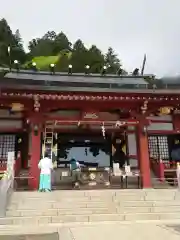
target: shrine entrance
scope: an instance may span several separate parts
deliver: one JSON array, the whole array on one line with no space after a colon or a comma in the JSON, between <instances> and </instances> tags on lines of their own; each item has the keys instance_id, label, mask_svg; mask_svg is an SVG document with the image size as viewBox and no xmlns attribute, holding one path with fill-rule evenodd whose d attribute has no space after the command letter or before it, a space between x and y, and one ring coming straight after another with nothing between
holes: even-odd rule
<instances>
[{"instance_id":1,"label":"shrine entrance","mask_svg":"<svg viewBox=\"0 0 180 240\"><path fill-rule=\"evenodd\" d=\"M119 175L115 177L114 175L113 168L114 162L118 163L123 170L125 165L129 165L128 156L128 145L126 133L127 127L127 123L123 121L123 124L119 123L119 126L115 121L107 122L85 121L80 123L76 121L69 123L69 125L62 124L62 120L60 123L56 122L55 126L53 126L53 137L52 142L43 143L43 152L52 147L52 151L51 155L55 168L52 175L52 182L55 189L72 189L72 181L71 172L69 166L70 161L73 157L81 164L82 170L82 187L87 188L107 188L111 187L124 188L128 188L128 182L127 178ZM140 182L138 176L135 176L135 178L131 178L129 186L131 188L140 188ZM118 154L123 151L123 155L119 155L115 162L114 156L113 147ZM50 133L50 126L46 127L46 132ZM125 160L125 156L127 156Z\"/></svg>"},{"instance_id":2,"label":"shrine entrance","mask_svg":"<svg viewBox=\"0 0 180 240\"><path fill-rule=\"evenodd\" d=\"M88 167L110 167L112 166L111 149L111 137L109 134L105 139L101 134L97 133L90 133L92 134L84 133L71 133L73 134L67 133L68 134L62 133L58 133L57 136L57 167L63 167L67 166L70 159L73 158L77 159L80 163L82 165Z\"/></svg>"}]
</instances>

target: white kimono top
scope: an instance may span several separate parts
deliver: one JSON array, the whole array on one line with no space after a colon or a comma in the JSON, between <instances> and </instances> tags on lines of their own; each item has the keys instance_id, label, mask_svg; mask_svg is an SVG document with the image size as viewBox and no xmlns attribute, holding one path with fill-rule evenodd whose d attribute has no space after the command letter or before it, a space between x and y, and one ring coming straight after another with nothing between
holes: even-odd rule
<instances>
[{"instance_id":1,"label":"white kimono top","mask_svg":"<svg viewBox=\"0 0 180 240\"><path fill-rule=\"evenodd\" d=\"M43 174L49 174L47 175L51 174L51 171L53 168L52 160L50 158L44 157L46 158L42 158L39 163L38 166L39 167L41 171L40 173Z\"/></svg>"}]
</instances>

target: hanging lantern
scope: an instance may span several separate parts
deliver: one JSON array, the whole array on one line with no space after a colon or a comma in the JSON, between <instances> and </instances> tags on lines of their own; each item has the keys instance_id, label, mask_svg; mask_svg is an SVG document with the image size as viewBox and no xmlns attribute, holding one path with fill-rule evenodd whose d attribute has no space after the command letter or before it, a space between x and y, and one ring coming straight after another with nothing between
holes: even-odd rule
<instances>
[{"instance_id":1,"label":"hanging lantern","mask_svg":"<svg viewBox=\"0 0 180 240\"><path fill-rule=\"evenodd\" d=\"M141 106L141 110L142 114L145 114L148 108L147 104L148 106L148 101L144 101L143 105Z\"/></svg>"},{"instance_id":2,"label":"hanging lantern","mask_svg":"<svg viewBox=\"0 0 180 240\"><path fill-rule=\"evenodd\" d=\"M104 122L101 128L102 128L102 134L105 139L105 129Z\"/></svg>"},{"instance_id":3,"label":"hanging lantern","mask_svg":"<svg viewBox=\"0 0 180 240\"><path fill-rule=\"evenodd\" d=\"M38 136L39 131L39 127L36 123L33 127L34 135L37 136Z\"/></svg>"}]
</instances>

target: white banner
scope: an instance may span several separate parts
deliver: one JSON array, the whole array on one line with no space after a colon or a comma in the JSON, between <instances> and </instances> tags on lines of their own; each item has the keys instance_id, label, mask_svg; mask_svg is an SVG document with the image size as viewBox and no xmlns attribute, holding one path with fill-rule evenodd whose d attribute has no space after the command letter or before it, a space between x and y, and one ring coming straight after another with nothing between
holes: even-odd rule
<instances>
[{"instance_id":1,"label":"white banner","mask_svg":"<svg viewBox=\"0 0 180 240\"><path fill-rule=\"evenodd\" d=\"M177 179L178 187L180 190L180 164L178 163L177 162L177 167L176 171Z\"/></svg>"},{"instance_id":2,"label":"white banner","mask_svg":"<svg viewBox=\"0 0 180 240\"><path fill-rule=\"evenodd\" d=\"M6 169L7 173L9 179L11 176L14 177L14 170L15 156L15 152L8 152L7 167L7 171Z\"/></svg>"}]
</instances>

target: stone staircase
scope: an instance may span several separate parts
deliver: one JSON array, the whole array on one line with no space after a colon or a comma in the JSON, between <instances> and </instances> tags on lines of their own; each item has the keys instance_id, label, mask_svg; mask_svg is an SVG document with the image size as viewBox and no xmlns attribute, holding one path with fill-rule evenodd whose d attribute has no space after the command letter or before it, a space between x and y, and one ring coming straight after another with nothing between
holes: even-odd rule
<instances>
[{"instance_id":1,"label":"stone staircase","mask_svg":"<svg viewBox=\"0 0 180 240\"><path fill-rule=\"evenodd\" d=\"M172 220L180 220L180 191L173 189L169 189L153 190L155 189L145 190L140 189L134 190L94 190L84 191L80 190L58 191L54 191L49 193L29 192L14 192L11 198L11 201L7 209L6 216L5 218L0 218L0 225L8 225L25 226L34 225L34 226L50 224L62 224L87 223L91 222L120 221L126 222L127 221Z\"/></svg>"}]
</instances>

